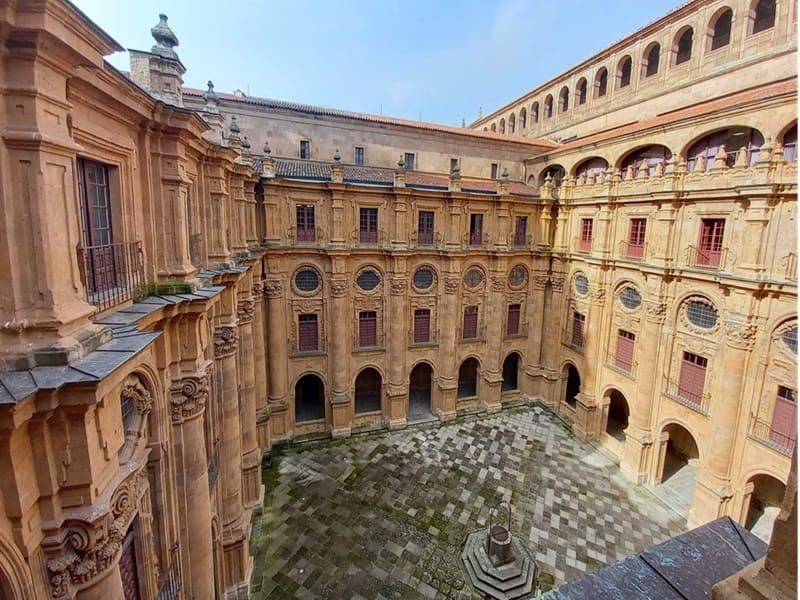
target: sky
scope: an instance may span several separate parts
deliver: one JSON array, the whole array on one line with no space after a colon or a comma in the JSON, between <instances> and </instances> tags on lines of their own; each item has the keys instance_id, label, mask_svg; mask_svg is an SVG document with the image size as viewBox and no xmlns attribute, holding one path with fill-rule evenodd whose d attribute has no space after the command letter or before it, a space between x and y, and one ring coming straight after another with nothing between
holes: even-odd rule
<instances>
[{"instance_id":1,"label":"sky","mask_svg":"<svg viewBox=\"0 0 800 600\"><path fill-rule=\"evenodd\" d=\"M181 44L175 49L187 70L183 85L205 89L207 80L213 80L217 91L230 92L238 88L251 95L349 110L457 125L475 120L482 108L484 116L675 8L681 0L340 0L235 0L227 2L204 0L72 0L83 12L125 48L149 50L154 43L149 31L163 11ZM117 69L129 70L128 54L117 53L107 58Z\"/></svg>"}]
</instances>

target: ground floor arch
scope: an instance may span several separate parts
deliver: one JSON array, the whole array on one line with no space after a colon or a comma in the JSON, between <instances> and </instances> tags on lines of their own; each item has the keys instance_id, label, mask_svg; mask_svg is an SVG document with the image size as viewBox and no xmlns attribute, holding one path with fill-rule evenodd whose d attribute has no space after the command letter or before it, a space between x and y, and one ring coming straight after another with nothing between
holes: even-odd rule
<instances>
[{"instance_id":1,"label":"ground floor arch","mask_svg":"<svg viewBox=\"0 0 800 600\"><path fill-rule=\"evenodd\" d=\"M467 398L477 396L478 388L478 384L479 362L473 357L469 357L463 361L459 369L457 398Z\"/></svg>"},{"instance_id":2,"label":"ground floor arch","mask_svg":"<svg viewBox=\"0 0 800 600\"><path fill-rule=\"evenodd\" d=\"M519 374L520 356L517 352L511 352L506 358L503 363L502 372L502 391L512 391L518 389Z\"/></svg>"},{"instance_id":3,"label":"ground floor arch","mask_svg":"<svg viewBox=\"0 0 800 600\"><path fill-rule=\"evenodd\" d=\"M295 386L295 421L299 423L304 422L320 420L325 419L325 395L324 384L321 378L312 372L301 377L297 382Z\"/></svg>"},{"instance_id":4,"label":"ground floor arch","mask_svg":"<svg viewBox=\"0 0 800 600\"><path fill-rule=\"evenodd\" d=\"M625 431L628 427L630 412L629 405L626 398L619 390L611 389L608 393L608 397L609 401L606 424L606 433L615 438L621 442L625 442Z\"/></svg>"},{"instance_id":5,"label":"ground floor arch","mask_svg":"<svg viewBox=\"0 0 800 600\"><path fill-rule=\"evenodd\" d=\"M359 414L377 412L381 410L382 388L382 379L381 375L375 368L367 367L360 372L356 378L354 398L355 413Z\"/></svg>"},{"instance_id":6,"label":"ground floor arch","mask_svg":"<svg viewBox=\"0 0 800 600\"><path fill-rule=\"evenodd\" d=\"M745 527L763 540L768 542L771 536L774 521L780 511L785 493L786 487L784 483L773 476L766 474L758 474L749 479L745 488L746 492L746 508L744 523Z\"/></svg>"},{"instance_id":7,"label":"ground floor arch","mask_svg":"<svg viewBox=\"0 0 800 600\"><path fill-rule=\"evenodd\" d=\"M669 504L688 514L692 504L696 480L697 466L699 459L699 448L692 433L685 427L678 423L669 423L663 427L660 436L660 442L655 481L658 494L665 498Z\"/></svg>"},{"instance_id":8,"label":"ground floor arch","mask_svg":"<svg viewBox=\"0 0 800 600\"><path fill-rule=\"evenodd\" d=\"M428 362L421 362L414 366L409 375L409 409L408 420L412 422L420 420L428 419L432 417L431 406L433 379L433 368Z\"/></svg>"},{"instance_id":9,"label":"ground floor arch","mask_svg":"<svg viewBox=\"0 0 800 600\"><path fill-rule=\"evenodd\" d=\"M581 380L578 370L573 364L567 363L564 367L562 374L563 377L566 381L564 401L570 406L574 408L577 402L577 396L580 392Z\"/></svg>"}]
</instances>

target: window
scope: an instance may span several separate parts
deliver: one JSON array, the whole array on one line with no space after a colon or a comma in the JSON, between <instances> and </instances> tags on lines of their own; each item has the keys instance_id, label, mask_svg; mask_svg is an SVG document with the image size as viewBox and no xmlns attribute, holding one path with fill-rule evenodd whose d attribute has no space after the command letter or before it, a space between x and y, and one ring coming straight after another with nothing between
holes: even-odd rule
<instances>
[{"instance_id":1,"label":"window","mask_svg":"<svg viewBox=\"0 0 800 600\"><path fill-rule=\"evenodd\" d=\"M576 101L577 105L581 105L585 104L587 97L587 82L585 78L581 78L581 79L578 83L576 90Z\"/></svg>"},{"instance_id":2,"label":"window","mask_svg":"<svg viewBox=\"0 0 800 600\"><path fill-rule=\"evenodd\" d=\"M525 284L527 276L527 272L526 268L522 265L518 265L511 269L508 278L508 285L513 289L519 289Z\"/></svg>"},{"instance_id":3,"label":"window","mask_svg":"<svg viewBox=\"0 0 800 600\"><path fill-rule=\"evenodd\" d=\"M797 125L795 124L784 134L782 142L784 161L791 163L797 161Z\"/></svg>"},{"instance_id":4,"label":"window","mask_svg":"<svg viewBox=\"0 0 800 600\"><path fill-rule=\"evenodd\" d=\"M434 272L428 267L421 267L415 271L412 281L414 287L420 290L427 290L433 286L434 278Z\"/></svg>"},{"instance_id":5,"label":"window","mask_svg":"<svg viewBox=\"0 0 800 600\"><path fill-rule=\"evenodd\" d=\"M381 283L381 277L377 272L371 268L368 268L364 270L357 276L356 281L357 286L363 291L367 292L372 291Z\"/></svg>"},{"instance_id":6,"label":"window","mask_svg":"<svg viewBox=\"0 0 800 600\"><path fill-rule=\"evenodd\" d=\"M483 240L482 227L482 221L483 215L479 213L472 213L470 216L470 246L480 246Z\"/></svg>"},{"instance_id":7,"label":"window","mask_svg":"<svg viewBox=\"0 0 800 600\"><path fill-rule=\"evenodd\" d=\"M418 216L418 243L421 245L432 245L434 238L434 211L419 211Z\"/></svg>"},{"instance_id":8,"label":"window","mask_svg":"<svg viewBox=\"0 0 800 600\"><path fill-rule=\"evenodd\" d=\"M698 159L702 155L706 171L710 170L715 164L715 158L721 146L725 146L726 158L727 167L734 167L741 149L745 151L747 165L752 166L757 159L764 140L763 136L758 130L747 127L731 127L705 136L693 144L686 153L687 161L687 171L694 172L698 167Z\"/></svg>"},{"instance_id":9,"label":"window","mask_svg":"<svg viewBox=\"0 0 800 600\"><path fill-rule=\"evenodd\" d=\"M583 347L584 341L584 337L585 315L577 312L573 312L572 332L571 341L571 345L579 348Z\"/></svg>"},{"instance_id":10,"label":"window","mask_svg":"<svg viewBox=\"0 0 800 600\"><path fill-rule=\"evenodd\" d=\"M297 289L302 292L314 292L320 287L320 280L317 271L311 268L303 268L296 272L294 282Z\"/></svg>"},{"instance_id":11,"label":"window","mask_svg":"<svg viewBox=\"0 0 800 600\"><path fill-rule=\"evenodd\" d=\"M499 133L504 134L505 134L506 130L505 119L501 117L499 124Z\"/></svg>"},{"instance_id":12,"label":"window","mask_svg":"<svg viewBox=\"0 0 800 600\"><path fill-rule=\"evenodd\" d=\"M630 220L630 224L628 248L628 256L632 258L642 258L644 252L644 248L646 228L646 219L642 218L635 218Z\"/></svg>"},{"instance_id":13,"label":"window","mask_svg":"<svg viewBox=\"0 0 800 600\"><path fill-rule=\"evenodd\" d=\"M477 339L478 319L478 306L467 306L464 310L462 339L468 340L469 339Z\"/></svg>"},{"instance_id":14,"label":"window","mask_svg":"<svg viewBox=\"0 0 800 600\"><path fill-rule=\"evenodd\" d=\"M112 217L108 170L106 165L84 159L78 159L77 164L80 207L83 245L86 253L86 285L90 293L106 292L116 287L117 275L117 266L114 255Z\"/></svg>"},{"instance_id":15,"label":"window","mask_svg":"<svg viewBox=\"0 0 800 600\"><path fill-rule=\"evenodd\" d=\"M527 112L526 108L523 107L520 112L520 129L525 129L527 125Z\"/></svg>"},{"instance_id":16,"label":"window","mask_svg":"<svg viewBox=\"0 0 800 600\"><path fill-rule=\"evenodd\" d=\"M692 28L687 28L681 35L677 43L675 64L678 65L689 61L691 57L693 38L693 32Z\"/></svg>"},{"instance_id":17,"label":"window","mask_svg":"<svg viewBox=\"0 0 800 600\"><path fill-rule=\"evenodd\" d=\"M730 44L730 39L732 20L732 11L728 8L718 17L714 25L710 48L712 51Z\"/></svg>"},{"instance_id":18,"label":"window","mask_svg":"<svg viewBox=\"0 0 800 600\"><path fill-rule=\"evenodd\" d=\"M310 142L304 140L300 142L300 159L310 159Z\"/></svg>"},{"instance_id":19,"label":"window","mask_svg":"<svg viewBox=\"0 0 800 600\"><path fill-rule=\"evenodd\" d=\"M700 405L703 397L705 374L707 365L707 359L701 356L687 352L684 352L682 357L680 375L678 386L678 396L695 404Z\"/></svg>"},{"instance_id":20,"label":"window","mask_svg":"<svg viewBox=\"0 0 800 600\"><path fill-rule=\"evenodd\" d=\"M623 88L629 86L631 82L632 64L632 59L628 56L621 61L619 69L618 78L619 76L618 85L619 88Z\"/></svg>"},{"instance_id":21,"label":"window","mask_svg":"<svg viewBox=\"0 0 800 600\"><path fill-rule=\"evenodd\" d=\"M552 95L548 95L545 99L544 104L544 118L547 119L551 118L553 113L553 99Z\"/></svg>"},{"instance_id":22,"label":"window","mask_svg":"<svg viewBox=\"0 0 800 600\"><path fill-rule=\"evenodd\" d=\"M593 219L583 218L585 219L581 219L581 228L579 248L580 251L588 252L591 251L592 245L593 223Z\"/></svg>"},{"instance_id":23,"label":"window","mask_svg":"<svg viewBox=\"0 0 800 600\"><path fill-rule=\"evenodd\" d=\"M361 311L359 314L359 347L364 348L377 346L377 315L375 311Z\"/></svg>"},{"instance_id":24,"label":"window","mask_svg":"<svg viewBox=\"0 0 800 600\"><path fill-rule=\"evenodd\" d=\"M457 158L451 158L450 161L450 171L452 172L458 168L458 164L459 162Z\"/></svg>"},{"instance_id":25,"label":"window","mask_svg":"<svg viewBox=\"0 0 800 600\"><path fill-rule=\"evenodd\" d=\"M302 352L307 351L314 351L318 350L318 339L317 314L300 314L298 317L298 350Z\"/></svg>"},{"instance_id":26,"label":"window","mask_svg":"<svg viewBox=\"0 0 800 600\"><path fill-rule=\"evenodd\" d=\"M407 170L414 170L415 166L415 157L414 153L404 153L404 168Z\"/></svg>"},{"instance_id":27,"label":"window","mask_svg":"<svg viewBox=\"0 0 800 600\"><path fill-rule=\"evenodd\" d=\"M521 304L509 304L507 311L507 335L518 335L520 332L520 314Z\"/></svg>"},{"instance_id":28,"label":"window","mask_svg":"<svg viewBox=\"0 0 800 600\"><path fill-rule=\"evenodd\" d=\"M463 279L465 284L469 289L473 289L478 287L482 283L484 278L483 273L480 269L472 267L465 274Z\"/></svg>"},{"instance_id":29,"label":"window","mask_svg":"<svg viewBox=\"0 0 800 600\"><path fill-rule=\"evenodd\" d=\"M531 110L531 118L533 123L535 124L539 122L539 103L535 101L532 105Z\"/></svg>"},{"instance_id":30,"label":"window","mask_svg":"<svg viewBox=\"0 0 800 600\"><path fill-rule=\"evenodd\" d=\"M355 146L354 159L355 165L359 166L363 166L365 163L365 147Z\"/></svg>"},{"instance_id":31,"label":"window","mask_svg":"<svg viewBox=\"0 0 800 600\"><path fill-rule=\"evenodd\" d=\"M624 307L630 310L636 310L641 304L641 296L638 290L634 287L629 285L624 288L619 294L619 298Z\"/></svg>"},{"instance_id":32,"label":"window","mask_svg":"<svg viewBox=\"0 0 800 600\"><path fill-rule=\"evenodd\" d=\"M527 234L527 216L517 216L516 219L516 223L514 237L514 246L525 246L526 242Z\"/></svg>"},{"instance_id":33,"label":"window","mask_svg":"<svg viewBox=\"0 0 800 600\"><path fill-rule=\"evenodd\" d=\"M634 347L635 341L635 334L624 330L618 329L617 344L615 359L616 366L628 372L632 372Z\"/></svg>"},{"instance_id":34,"label":"window","mask_svg":"<svg viewBox=\"0 0 800 600\"><path fill-rule=\"evenodd\" d=\"M561 90L559 96L559 112L566 112L569 107L569 90L565 85Z\"/></svg>"},{"instance_id":35,"label":"window","mask_svg":"<svg viewBox=\"0 0 800 600\"><path fill-rule=\"evenodd\" d=\"M686 306L686 317L689 322L697 327L705 329L711 329L716 325L718 316L717 311L714 307L706 302L698 300L692 300Z\"/></svg>"},{"instance_id":36,"label":"window","mask_svg":"<svg viewBox=\"0 0 800 600\"><path fill-rule=\"evenodd\" d=\"M315 217L313 205L299 204L296 207L296 233L297 241L306 242L315 242Z\"/></svg>"},{"instance_id":37,"label":"window","mask_svg":"<svg viewBox=\"0 0 800 600\"><path fill-rule=\"evenodd\" d=\"M588 295L589 287L589 282L587 277L582 273L581 273L576 276L574 283L575 290L579 295L584 296Z\"/></svg>"},{"instance_id":38,"label":"window","mask_svg":"<svg viewBox=\"0 0 800 600\"><path fill-rule=\"evenodd\" d=\"M496 163L492 163L491 166L491 177L492 179L496 179L498 174L498 164Z\"/></svg>"},{"instance_id":39,"label":"window","mask_svg":"<svg viewBox=\"0 0 800 600\"><path fill-rule=\"evenodd\" d=\"M795 445L792 443L797 437L797 391L779 384L771 425L770 439L785 447Z\"/></svg>"},{"instance_id":40,"label":"window","mask_svg":"<svg viewBox=\"0 0 800 600\"><path fill-rule=\"evenodd\" d=\"M359 238L361 243L377 243L378 239L378 208L365 208L360 208Z\"/></svg>"},{"instance_id":41,"label":"window","mask_svg":"<svg viewBox=\"0 0 800 600\"><path fill-rule=\"evenodd\" d=\"M646 167L647 175L651 177L655 175L659 164L664 167L671 158L672 154L669 148L662 145L654 144L639 149L626 155L621 164L620 170L623 181L638 177L640 170Z\"/></svg>"},{"instance_id":42,"label":"window","mask_svg":"<svg viewBox=\"0 0 800 600\"><path fill-rule=\"evenodd\" d=\"M660 45L656 43L651 47L646 56L645 77L649 77L658 74L660 57Z\"/></svg>"},{"instance_id":43,"label":"window","mask_svg":"<svg viewBox=\"0 0 800 600\"><path fill-rule=\"evenodd\" d=\"M497 124L493 123L491 125L491 130L492 132L496 132L496 125Z\"/></svg>"},{"instance_id":44,"label":"window","mask_svg":"<svg viewBox=\"0 0 800 600\"><path fill-rule=\"evenodd\" d=\"M774 27L776 12L776 4L775 0L759 0L755 7L753 23L753 34L761 32Z\"/></svg>"},{"instance_id":45,"label":"window","mask_svg":"<svg viewBox=\"0 0 800 600\"><path fill-rule=\"evenodd\" d=\"M414 343L426 343L430 342L430 309L414 309Z\"/></svg>"},{"instance_id":46,"label":"window","mask_svg":"<svg viewBox=\"0 0 800 600\"><path fill-rule=\"evenodd\" d=\"M782 339L784 343L794 354L797 354L798 346L797 341L797 327L792 327L784 332L782 335Z\"/></svg>"},{"instance_id":47,"label":"window","mask_svg":"<svg viewBox=\"0 0 800 600\"><path fill-rule=\"evenodd\" d=\"M595 84L595 97L601 97L605 96L607 91L608 77L608 73L607 69L603 68L599 71L596 77Z\"/></svg>"},{"instance_id":48,"label":"window","mask_svg":"<svg viewBox=\"0 0 800 600\"><path fill-rule=\"evenodd\" d=\"M516 118L514 114L512 113L509 118L509 133L512 134L516 131L515 130Z\"/></svg>"},{"instance_id":49,"label":"window","mask_svg":"<svg viewBox=\"0 0 800 600\"><path fill-rule=\"evenodd\" d=\"M696 262L696 266L703 266L718 267L720 264L725 223L725 219L702 219L698 252Z\"/></svg>"}]
</instances>

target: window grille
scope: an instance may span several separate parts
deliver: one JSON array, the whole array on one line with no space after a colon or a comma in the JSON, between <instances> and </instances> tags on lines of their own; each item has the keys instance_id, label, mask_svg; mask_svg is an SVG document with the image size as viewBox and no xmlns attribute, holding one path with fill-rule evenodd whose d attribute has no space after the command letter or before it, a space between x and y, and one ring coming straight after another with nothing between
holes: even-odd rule
<instances>
[{"instance_id":1,"label":"window grille","mask_svg":"<svg viewBox=\"0 0 800 600\"><path fill-rule=\"evenodd\" d=\"M704 302L695 300L689 302L686 307L686 317L689 322L698 327L709 329L714 327L717 322L717 310L712 306Z\"/></svg>"},{"instance_id":2,"label":"window grille","mask_svg":"<svg viewBox=\"0 0 800 600\"><path fill-rule=\"evenodd\" d=\"M434 273L429 267L421 267L415 271L412 281L414 286L415 287L420 290L426 290L432 287L434 280Z\"/></svg>"},{"instance_id":3,"label":"window grille","mask_svg":"<svg viewBox=\"0 0 800 600\"><path fill-rule=\"evenodd\" d=\"M295 285L298 290L305 292L312 292L318 289L320 284L319 277L317 273L314 269L306 268L299 270L295 276Z\"/></svg>"}]
</instances>

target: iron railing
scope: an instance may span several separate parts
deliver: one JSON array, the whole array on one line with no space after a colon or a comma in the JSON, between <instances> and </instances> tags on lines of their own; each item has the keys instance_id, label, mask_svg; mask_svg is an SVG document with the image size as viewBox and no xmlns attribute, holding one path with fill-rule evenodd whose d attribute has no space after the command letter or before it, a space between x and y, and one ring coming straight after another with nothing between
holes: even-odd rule
<instances>
[{"instance_id":1,"label":"iron railing","mask_svg":"<svg viewBox=\"0 0 800 600\"><path fill-rule=\"evenodd\" d=\"M578 350L582 350L585 344L585 332L581 331L575 331L573 327L562 328L562 340L564 344Z\"/></svg>"},{"instance_id":2,"label":"iron railing","mask_svg":"<svg viewBox=\"0 0 800 600\"><path fill-rule=\"evenodd\" d=\"M755 415L751 413L748 434L749 437L787 456L791 456L796 444L796 432L795 437L775 431L769 423L760 419Z\"/></svg>"},{"instance_id":3,"label":"iron railing","mask_svg":"<svg viewBox=\"0 0 800 600\"><path fill-rule=\"evenodd\" d=\"M156 600L177 600L181 598L182 580L180 566L180 541L177 541L169 551L169 562L167 567L160 577Z\"/></svg>"},{"instance_id":4,"label":"iron railing","mask_svg":"<svg viewBox=\"0 0 800 600\"><path fill-rule=\"evenodd\" d=\"M208 460L208 477L209 493L213 492L218 478L220 469L219 462L219 454L220 440L218 438L214 440L211 454Z\"/></svg>"},{"instance_id":5,"label":"iron railing","mask_svg":"<svg viewBox=\"0 0 800 600\"><path fill-rule=\"evenodd\" d=\"M687 265L707 269L724 270L727 265L730 253L726 248L716 251L700 249L695 246L688 246L684 251L685 260Z\"/></svg>"},{"instance_id":6,"label":"iron railing","mask_svg":"<svg viewBox=\"0 0 800 600\"><path fill-rule=\"evenodd\" d=\"M87 301L103 311L131 300L141 299L145 293L145 278L143 254L141 241L92 246L81 246L77 248L82 277L86 290Z\"/></svg>"},{"instance_id":7,"label":"iron railing","mask_svg":"<svg viewBox=\"0 0 800 600\"><path fill-rule=\"evenodd\" d=\"M606 349L605 356L605 362L607 366L620 372L630 377L634 377L637 366L637 361L633 359L629 362L625 360L614 352Z\"/></svg>"},{"instance_id":8,"label":"iron railing","mask_svg":"<svg viewBox=\"0 0 800 600\"><path fill-rule=\"evenodd\" d=\"M628 240L621 240L618 245L620 256L634 260L643 260L645 256L647 247L646 242L642 244L633 244Z\"/></svg>"},{"instance_id":9,"label":"iron railing","mask_svg":"<svg viewBox=\"0 0 800 600\"><path fill-rule=\"evenodd\" d=\"M663 392L671 399L700 413L706 415L708 414L708 407L710 399L710 395L707 391L699 394L687 389L678 382L671 379L665 379Z\"/></svg>"}]
</instances>

